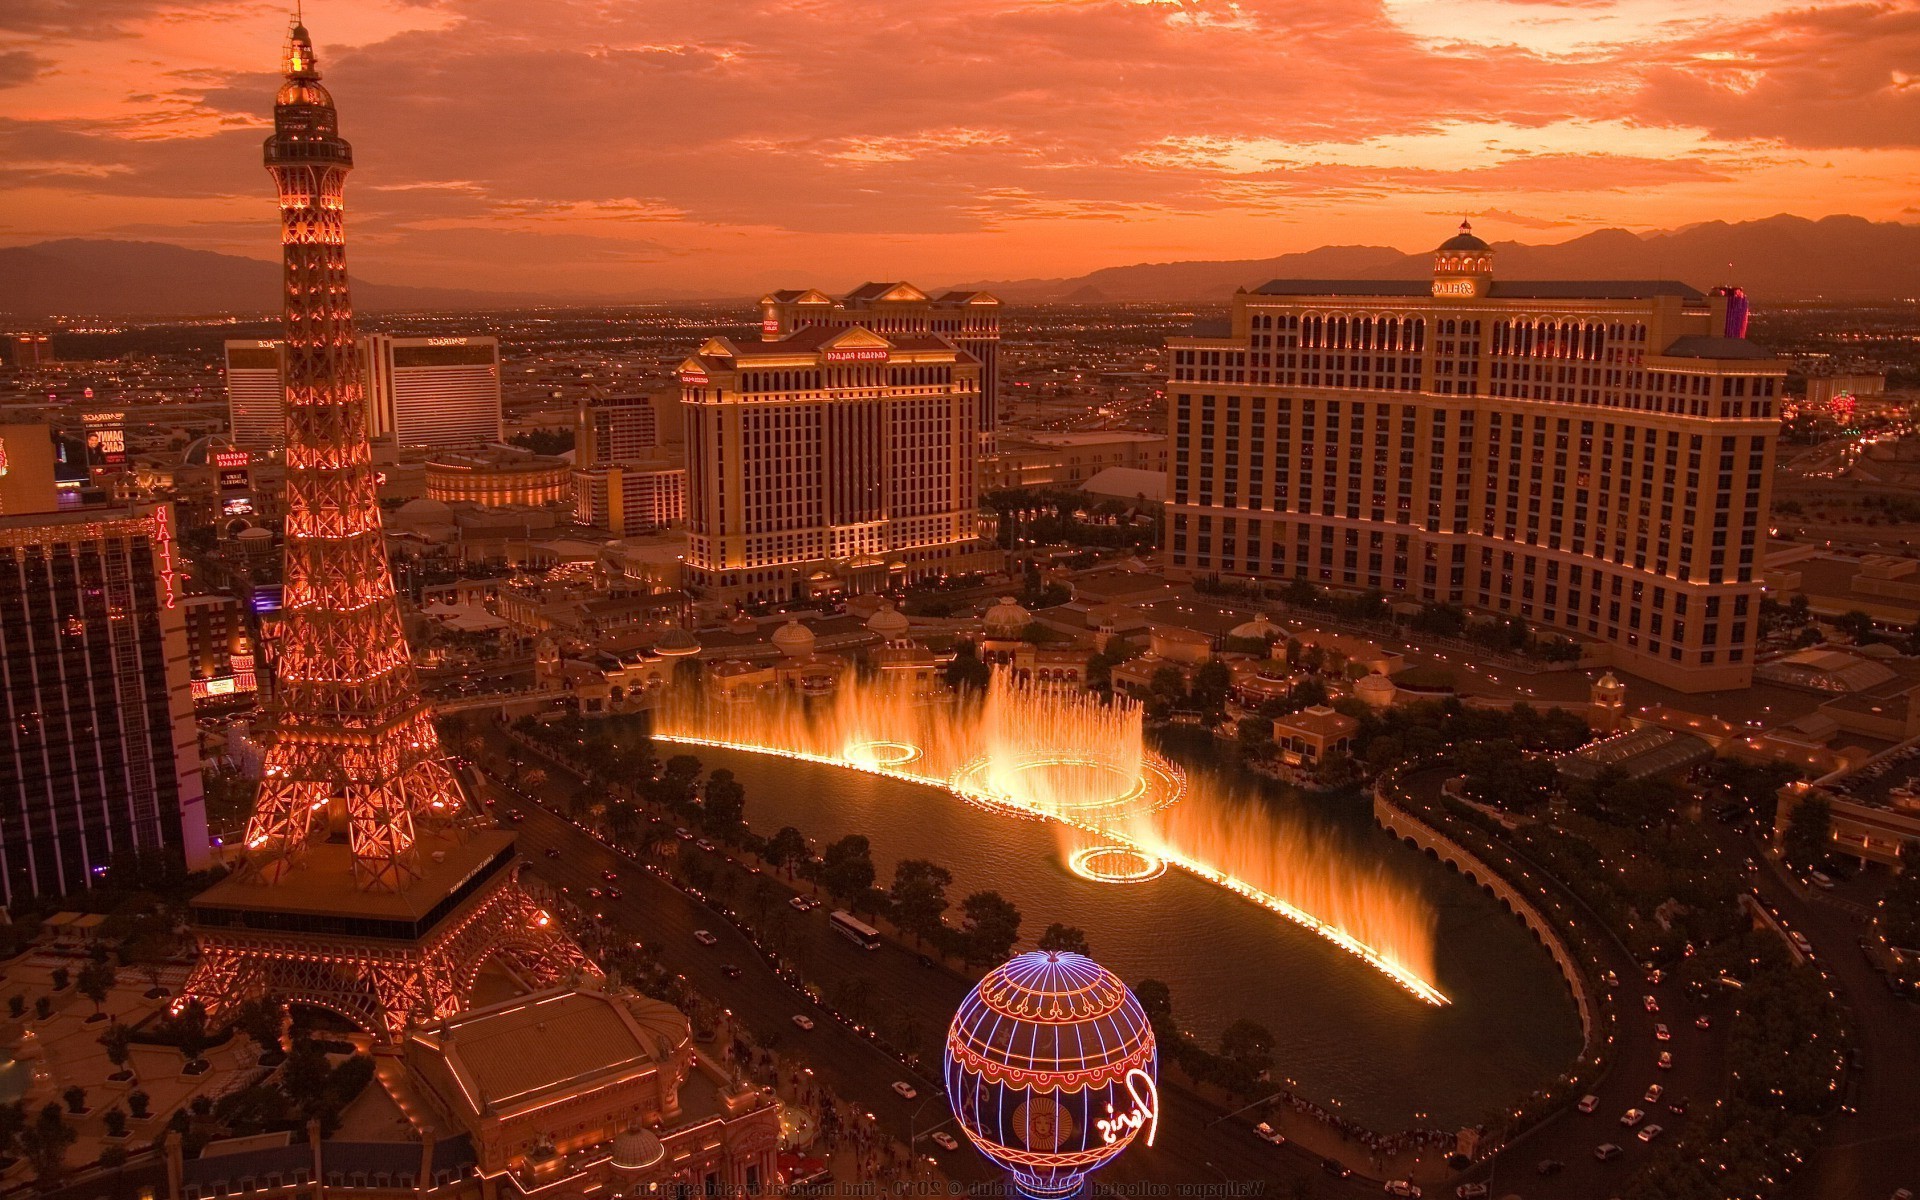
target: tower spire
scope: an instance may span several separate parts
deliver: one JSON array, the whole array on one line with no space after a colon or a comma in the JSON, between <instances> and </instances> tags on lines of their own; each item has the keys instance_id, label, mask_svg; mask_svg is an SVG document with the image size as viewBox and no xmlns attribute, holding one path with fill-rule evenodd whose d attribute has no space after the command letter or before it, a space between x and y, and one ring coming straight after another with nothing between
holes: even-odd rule
<instances>
[{"instance_id":1,"label":"tower spire","mask_svg":"<svg viewBox=\"0 0 1920 1200\"><path fill-rule=\"evenodd\" d=\"M351 146L339 134L334 100L321 84L307 30L296 23L289 40L286 79L275 100L275 130L266 140L263 159L279 191L283 241L286 445L285 583L273 731L260 792L246 833L250 870L268 882L280 880L313 842L342 838L350 844L353 873L363 888L402 891L420 874L418 840L435 828L455 832L468 808L441 755L430 707L419 693L386 557L357 356L345 253L344 181L353 164Z\"/></svg>"}]
</instances>

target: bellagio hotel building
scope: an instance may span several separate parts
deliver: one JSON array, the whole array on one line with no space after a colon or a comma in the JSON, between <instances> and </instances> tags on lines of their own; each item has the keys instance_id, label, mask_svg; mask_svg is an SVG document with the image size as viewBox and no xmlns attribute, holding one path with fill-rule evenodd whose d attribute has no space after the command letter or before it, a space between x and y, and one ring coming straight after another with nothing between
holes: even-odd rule
<instances>
[{"instance_id":1,"label":"bellagio hotel building","mask_svg":"<svg viewBox=\"0 0 1920 1200\"><path fill-rule=\"evenodd\" d=\"M1542 637L1555 632L1604 644L1611 664L1685 692L1744 687L1751 681L1778 415L1786 364L1745 340L1745 297L1734 288L1709 294L1669 281L1563 282L1495 281L1492 250L1465 227L1436 251L1431 281L1277 281L1234 297L1230 320L1171 339L1169 561L1175 575L1307 579L1319 584L1523 618Z\"/></svg>"},{"instance_id":2,"label":"bellagio hotel building","mask_svg":"<svg viewBox=\"0 0 1920 1200\"><path fill-rule=\"evenodd\" d=\"M981 372L978 360L942 337L916 332L882 334L859 326L821 324L757 343L713 337L678 368L686 430L688 547L683 578L696 595L729 603L755 604L874 592L924 578L984 569L992 553L981 540L976 503Z\"/></svg>"}]
</instances>

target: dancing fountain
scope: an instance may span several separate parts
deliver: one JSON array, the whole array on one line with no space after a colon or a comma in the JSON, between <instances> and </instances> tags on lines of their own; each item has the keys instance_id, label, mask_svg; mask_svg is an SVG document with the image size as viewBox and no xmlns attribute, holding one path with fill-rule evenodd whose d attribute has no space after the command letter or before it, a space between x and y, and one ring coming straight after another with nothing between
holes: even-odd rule
<instances>
[{"instance_id":1,"label":"dancing fountain","mask_svg":"<svg viewBox=\"0 0 1920 1200\"><path fill-rule=\"evenodd\" d=\"M1187 774L1146 747L1142 706L1124 697L1106 703L1088 692L1018 682L1004 669L994 673L984 703L851 678L830 698L809 701L787 693L763 692L722 700L680 694L658 711L654 736L662 741L724 747L825 763L938 787L998 815L1057 823L1068 868L1086 879L1118 884L1146 883L1171 868L1189 872L1295 922L1372 965L1425 1003L1444 1006L1449 1000L1432 984L1435 915L1421 898L1379 871L1355 870L1338 851L1316 843L1270 809Z\"/></svg>"}]
</instances>

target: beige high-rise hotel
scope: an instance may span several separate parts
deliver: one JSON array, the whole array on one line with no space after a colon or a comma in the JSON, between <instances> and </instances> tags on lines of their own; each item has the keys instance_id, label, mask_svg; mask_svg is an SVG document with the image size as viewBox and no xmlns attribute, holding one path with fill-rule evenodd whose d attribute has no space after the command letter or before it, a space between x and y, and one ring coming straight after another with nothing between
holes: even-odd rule
<instances>
[{"instance_id":1,"label":"beige high-rise hotel","mask_svg":"<svg viewBox=\"0 0 1920 1200\"><path fill-rule=\"evenodd\" d=\"M816 289L785 289L762 297L762 340L777 341L802 328L860 326L888 336L898 333L932 334L949 341L978 361L980 370L978 437L982 452L992 452L999 418L999 357L1001 300L986 292L954 291L934 297L907 282L869 282L838 299Z\"/></svg>"},{"instance_id":2,"label":"beige high-rise hotel","mask_svg":"<svg viewBox=\"0 0 1920 1200\"><path fill-rule=\"evenodd\" d=\"M980 365L973 357L937 335L909 332L883 335L858 326L817 325L762 343L713 337L679 367L686 437L688 550L685 567L686 586L702 597L750 605L876 591L907 581L982 568L989 555L980 539L976 506Z\"/></svg>"},{"instance_id":3,"label":"beige high-rise hotel","mask_svg":"<svg viewBox=\"0 0 1920 1200\"><path fill-rule=\"evenodd\" d=\"M1176 575L1307 579L1317 584L1521 617L1541 636L1555 631L1607 644L1613 664L1683 691L1744 687L1751 681L1775 445L1786 364L1745 339L1745 298L1736 288L1702 292L1672 281L1543 282L1495 280L1493 250L1466 227L1436 250L1431 280L1276 281L1234 297L1229 320L1170 339L1168 561Z\"/></svg>"}]
</instances>

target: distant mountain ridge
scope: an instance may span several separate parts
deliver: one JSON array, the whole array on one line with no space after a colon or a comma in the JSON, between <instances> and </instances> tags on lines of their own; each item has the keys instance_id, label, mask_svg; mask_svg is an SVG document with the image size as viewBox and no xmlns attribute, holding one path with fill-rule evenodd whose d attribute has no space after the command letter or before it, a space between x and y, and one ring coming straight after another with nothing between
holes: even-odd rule
<instances>
[{"instance_id":1,"label":"distant mountain ridge","mask_svg":"<svg viewBox=\"0 0 1920 1200\"><path fill-rule=\"evenodd\" d=\"M28 317L83 313L140 316L175 316L277 312L281 304L281 266L278 262L192 249L161 242L66 239L0 249L0 313ZM555 302L555 297L375 283L355 277L352 282L355 306L369 310L469 310Z\"/></svg>"},{"instance_id":2,"label":"distant mountain ridge","mask_svg":"<svg viewBox=\"0 0 1920 1200\"><path fill-rule=\"evenodd\" d=\"M1814 220L1785 214L1743 223L1710 222L1644 236L1622 229L1601 229L1552 246L1495 241L1497 279L1675 279L1705 289L1724 283L1738 283L1759 300L1886 299L1920 296L1920 225L1835 216ZM988 291L1010 302L1071 302L1094 295L1106 301L1220 302L1239 288L1253 289L1273 279L1372 279L1421 278L1430 271L1430 255L1378 246L1327 246L1310 251L1260 259L1151 263L1105 268L1074 278L972 281L953 287Z\"/></svg>"},{"instance_id":3,"label":"distant mountain ridge","mask_svg":"<svg viewBox=\"0 0 1920 1200\"><path fill-rule=\"evenodd\" d=\"M1758 301L1888 299L1920 296L1920 225L1837 216L1817 220L1781 215L1741 223L1711 222L1644 236L1620 229L1603 229L1550 246L1496 241L1496 276L1506 279L1674 278L1704 289L1727 281L1742 284ZM61 313L164 317L274 313L280 308L280 263L147 241L66 239L0 249L0 314L34 320ZM1222 302L1238 288L1255 288L1274 278L1363 279L1421 278L1429 271L1429 255L1380 246L1335 245L1267 258L1138 264L1105 268L1074 278L975 281L953 287L989 291L1012 303ZM387 284L353 279L355 306L368 311L454 311L552 305L584 306L713 301L723 294L646 289L622 296L506 292ZM863 267L869 278L895 278L883 262Z\"/></svg>"}]
</instances>

